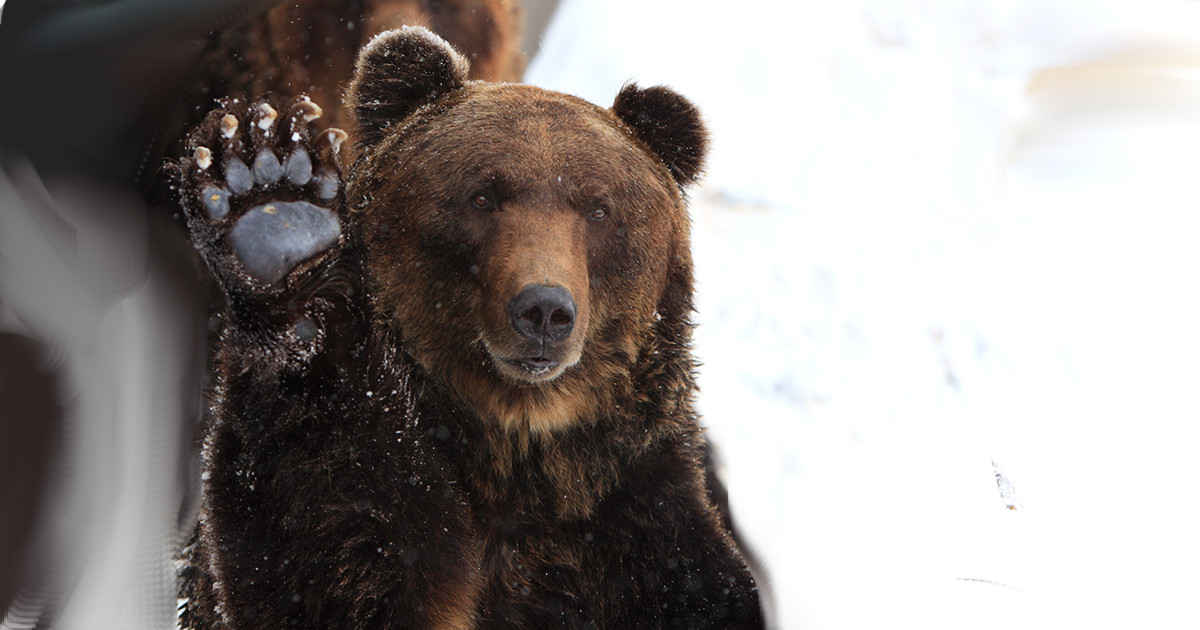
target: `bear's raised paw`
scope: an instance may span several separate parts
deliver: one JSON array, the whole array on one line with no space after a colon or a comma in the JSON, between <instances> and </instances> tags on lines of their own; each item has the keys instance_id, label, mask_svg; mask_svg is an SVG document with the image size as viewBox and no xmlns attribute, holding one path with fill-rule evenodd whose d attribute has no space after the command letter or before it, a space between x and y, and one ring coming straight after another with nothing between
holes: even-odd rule
<instances>
[{"instance_id":1,"label":"bear's raised paw","mask_svg":"<svg viewBox=\"0 0 1200 630\"><path fill-rule=\"evenodd\" d=\"M192 241L212 271L230 294L271 294L293 287L343 244L342 193L336 155L347 134L336 128L312 134L322 109L306 97L298 97L283 108L283 115L266 100L252 103L237 99L224 99L186 138L186 154L174 167Z\"/></svg>"}]
</instances>

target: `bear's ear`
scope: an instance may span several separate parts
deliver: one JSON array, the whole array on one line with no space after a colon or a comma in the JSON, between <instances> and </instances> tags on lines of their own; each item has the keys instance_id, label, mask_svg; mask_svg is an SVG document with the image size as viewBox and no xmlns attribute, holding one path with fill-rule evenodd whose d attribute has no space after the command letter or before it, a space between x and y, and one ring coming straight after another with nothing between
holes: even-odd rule
<instances>
[{"instance_id":1,"label":"bear's ear","mask_svg":"<svg viewBox=\"0 0 1200 630\"><path fill-rule=\"evenodd\" d=\"M640 89L635 83L625 85L616 97L612 110L619 118L631 127L634 132L663 162L679 185L683 186L693 183L701 173L707 150L708 136L698 110L692 103L671 89L661 86Z\"/></svg>"},{"instance_id":2,"label":"bear's ear","mask_svg":"<svg viewBox=\"0 0 1200 630\"><path fill-rule=\"evenodd\" d=\"M382 139L387 128L409 116L420 107L462 87L465 83L469 67L468 61L443 40L424 27L406 26L399 29L384 32L374 37L359 53L354 77L347 93L346 101L354 117L357 142L372 144Z\"/></svg>"}]
</instances>

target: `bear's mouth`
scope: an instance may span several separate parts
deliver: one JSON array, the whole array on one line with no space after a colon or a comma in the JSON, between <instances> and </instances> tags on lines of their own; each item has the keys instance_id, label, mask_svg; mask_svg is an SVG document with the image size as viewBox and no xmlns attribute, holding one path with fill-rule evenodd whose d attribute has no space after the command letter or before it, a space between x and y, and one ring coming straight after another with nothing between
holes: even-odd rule
<instances>
[{"instance_id":1,"label":"bear's mouth","mask_svg":"<svg viewBox=\"0 0 1200 630\"><path fill-rule=\"evenodd\" d=\"M491 361L492 369L505 380L517 386L528 385L538 386L556 380L567 370L578 363L580 359L580 351L562 343L557 347L497 348L484 334L482 341L483 348Z\"/></svg>"},{"instance_id":2,"label":"bear's mouth","mask_svg":"<svg viewBox=\"0 0 1200 630\"><path fill-rule=\"evenodd\" d=\"M544 357L532 357L505 361L510 365L516 367L532 380L540 380L547 375L553 372L559 364L557 361Z\"/></svg>"}]
</instances>

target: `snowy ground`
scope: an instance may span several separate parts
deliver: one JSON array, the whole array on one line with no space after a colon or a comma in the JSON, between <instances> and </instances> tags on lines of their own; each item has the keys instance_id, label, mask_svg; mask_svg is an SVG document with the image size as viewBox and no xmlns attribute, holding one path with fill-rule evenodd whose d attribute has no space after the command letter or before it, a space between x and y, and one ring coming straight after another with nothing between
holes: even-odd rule
<instances>
[{"instance_id":1,"label":"snowy ground","mask_svg":"<svg viewBox=\"0 0 1200 630\"><path fill-rule=\"evenodd\" d=\"M1200 5L1159 3L858 0L834 3L714 2L706 0L563 0L527 80L607 105L624 81L670 84L701 105L715 136L707 184L694 194L694 246L698 269L702 410L723 453L736 516L768 567L780 628L1198 627L1194 601L1200 589L1200 499L1191 465L1200 442L1200 342L1196 271L1200 269L1200 215L1193 184L1200 165ZM1000 493L994 461L1015 488L1015 511Z\"/></svg>"}]
</instances>

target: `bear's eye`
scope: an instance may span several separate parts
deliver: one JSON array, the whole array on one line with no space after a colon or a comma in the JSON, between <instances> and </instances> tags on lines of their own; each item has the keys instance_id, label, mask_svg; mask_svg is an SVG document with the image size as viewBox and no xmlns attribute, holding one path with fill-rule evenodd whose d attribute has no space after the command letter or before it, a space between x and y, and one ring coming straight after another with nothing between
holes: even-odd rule
<instances>
[{"instance_id":1,"label":"bear's eye","mask_svg":"<svg viewBox=\"0 0 1200 630\"><path fill-rule=\"evenodd\" d=\"M485 192L476 192L471 199L471 203L474 208L481 210L489 210L494 208L494 202L491 196Z\"/></svg>"},{"instance_id":2,"label":"bear's eye","mask_svg":"<svg viewBox=\"0 0 1200 630\"><path fill-rule=\"evenodd\" d=\"M593 209L589 216L590 220L597 222L604 221L607 217L609 212L606 206L600 205Z\"/></svg>"}]
</instances>

